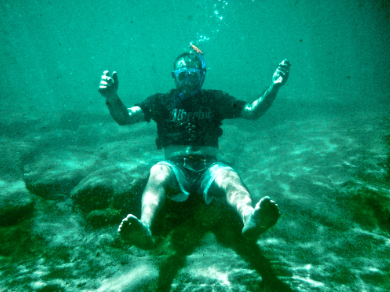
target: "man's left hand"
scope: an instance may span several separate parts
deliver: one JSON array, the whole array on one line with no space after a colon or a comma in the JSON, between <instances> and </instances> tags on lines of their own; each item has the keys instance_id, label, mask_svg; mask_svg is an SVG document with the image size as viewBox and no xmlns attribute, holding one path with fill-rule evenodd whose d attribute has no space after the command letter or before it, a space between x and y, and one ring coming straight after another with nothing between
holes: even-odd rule
<instances>
[{"instance_id":1,"label":"man's left hand","mask_svg":"<svg viewBox=\"0 0 390 292\"><path fill-rule=\"evenodd\" d=\"M273 75L272 80L272 85L275 86L279 87L283 85L287 82L289 76L290 62L286 59L281 62Z\"/></svg>"}]
</instances>

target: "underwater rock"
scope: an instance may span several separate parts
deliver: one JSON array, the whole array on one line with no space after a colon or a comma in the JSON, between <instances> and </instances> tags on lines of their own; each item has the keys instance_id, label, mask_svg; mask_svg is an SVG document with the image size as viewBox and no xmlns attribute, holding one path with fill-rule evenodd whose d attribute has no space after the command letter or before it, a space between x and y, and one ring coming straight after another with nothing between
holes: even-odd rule
<instances>
[{"instance_id":1,"label":"underwater rock","mask_svg":"<svg viewBox=\"0 0 390 292\"><path fill-rule=\"evenodd\" d=\"M89 213L95 210L103 210L110 208L117 210L123 210L124 213L134 212L136 214L140 214L141 200L141 196L149 175L149 165L134 162L132 163L121 163L103 168L92 173L81 181L71 192L71 197L76 205L85 213ZM97 218L91 214L92 217Z\"/></svg>"},{"instance_id":2,"label":"underwater rock","mask_svg":"<svg viewBox=\"0 0 390 292\"><path fill-rule=\"evenodd\" d=\"M108 208L104 210L95 210L91 212L86 216L86 220L91 226L98 227L102 227L106 225L117 224L118 226L123 218L123 217L118 210L112 208Z\"/></svg>"},{"instance_id":3,"label":"underwater rock","mask_svg":"<svg viewBox=\"0 0 390 292\"><path fill-rule=\"evenodd\" d=\"M98 162L98 157L85 152L75 151L68 150L70 151L53 151L41 154L34 158L28 163L24 165L24 180L29 191L46 199L55 199L59 194L66 195L85 177L92 171L96 169L96 165Z\"/></svg>"},{"instance_id":4,"label":"underwater rock","mask_svg":"<svg viewBox=\"0 0 390 292\"><path fill-rule=\"evenodd\" d=\"M2 180L0 178L0 226L4 226L13 225L23 220L31 217L33 213L35 200L32 194L30 194L26 188L25 183L21 180L9 182L10 181Z\"/></svg>"}]
</instances>

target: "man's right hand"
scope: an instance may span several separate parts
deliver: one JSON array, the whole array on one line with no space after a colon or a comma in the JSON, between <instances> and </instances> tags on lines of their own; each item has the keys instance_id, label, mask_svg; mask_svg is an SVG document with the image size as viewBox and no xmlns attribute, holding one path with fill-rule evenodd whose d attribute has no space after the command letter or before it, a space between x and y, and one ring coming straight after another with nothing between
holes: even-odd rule
<instances>
[{"instance_id":1,"label":"man's right hand","mask_svg":"<svg viewBox=\"0 0 390 292\"><path fill-rule=\"evenodd\" d=\"M98 91L99 91L101 95L105 97L116 96L116 95L118 88L118 77L116 72L114 71L111 78L109 75L109 71L104 71L101 80Z\"/></svg>"}]
</instances>

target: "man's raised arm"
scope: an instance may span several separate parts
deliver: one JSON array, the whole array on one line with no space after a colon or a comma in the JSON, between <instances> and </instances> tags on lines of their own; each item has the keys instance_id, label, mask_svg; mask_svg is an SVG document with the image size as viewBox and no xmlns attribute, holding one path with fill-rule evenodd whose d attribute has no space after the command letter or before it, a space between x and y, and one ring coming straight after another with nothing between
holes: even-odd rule
<instances>
[{"instance_id":1,"label":"man's raised arm","mask_svg":"<svg viewBox=\"0 0 390 292\"><path fill-rule=\"evenodd\" d=\"M283 60L279 65L272 77L272 82L269 88L257 99L252 103L248 103L242 111L240 116L245 119L256 119L263 115L268 109L271 105L275 98L281 86L285 84L289 76L289 72L290 64L288 60Z\"/></svg>"},{"instance_id":2,"label":"man's raised arm","mask_svg":"<svg viewBox=\"0 0 390 292\"><path fill-rule=\"evenodd\" d=\"M126 108L126 107L119 98L117 94L118 86L118 77L116 72L113 72L112 77L109 76L109 71L104 71L101 80L99 87L99 92L102 96L106 98L106 104L109 110L111 115L116 122L120 125L126 125L133 124L139 122L145 121L143 112L140 107L136 106L130 108Z\"/></svg>"}]
</instances>

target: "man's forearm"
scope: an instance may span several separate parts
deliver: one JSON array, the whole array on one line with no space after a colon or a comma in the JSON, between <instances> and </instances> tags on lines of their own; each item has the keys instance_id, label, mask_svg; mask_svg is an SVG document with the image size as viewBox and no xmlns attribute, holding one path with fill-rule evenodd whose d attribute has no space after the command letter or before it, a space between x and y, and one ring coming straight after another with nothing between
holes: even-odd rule
<instances>
[{"instance_id":1,"label":"man's forearm","mask_svg":"<svg viewBox=\"0 0 390 292\"><path fill-rule=\"evenodd\" d=\"M243 111L242 116L243 118L250 119L256 119L263 115L269 108L277 95L279 89L280 88L274 85L271 85L270 87L266 89L260 97L250 104L247 104Z\"/></svg>"},{"instance_id":2,"label":"man's forearm","mask_svg":"<svg viewBox=\"0 0 390 292\"><path fill-rule=\"evenodd\" d=\"M126 125L135 123L141 121L143 116L142 110L139 107L127 108L126 107L119 98L117 94L114 95L106 98L106 104L109 110L111 115L116 122L120 125Z\"/></svg>"}]
</instances>

